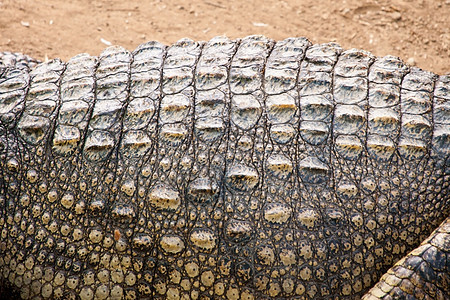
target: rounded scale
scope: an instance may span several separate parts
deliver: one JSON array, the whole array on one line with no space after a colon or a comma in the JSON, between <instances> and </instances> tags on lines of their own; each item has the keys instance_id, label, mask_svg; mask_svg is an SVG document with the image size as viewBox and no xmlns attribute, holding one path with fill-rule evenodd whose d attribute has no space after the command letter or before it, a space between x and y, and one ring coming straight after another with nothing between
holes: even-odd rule
<instances>
[{"instance_id":1,"label":"rounded scale","mask_svg":"<svg viewBox=\"0 0 450 300\"><path fill-rule=\"evenodd\" d=\"M267 114L268 120L272 123L276 124L277 123L286 123L290 121L294 116L297 110L297 106L294 98L286 93L282 93L284 94L268 96L266 100Z\"/></svg>"},{"instance_id":2,"label":"rounded scale","mask_svg":"<svg viewBox=\"0 0 450 300\"><path fill-rule=\"evenodd\" d=\"M400 155L405 159L410 160L421 159L427 152L427 146L424 142L423 140L415 139L411 138L401 137L398 146Z\"/></svg>"},{"instance_id":3,"label":"rounded scale","mask_svg":"<svg viewBox=\"0 0 450 300\"><path fill-rule=\"evenodd\" d=\"M134 207L128 204L124 203L115 203L111 211L111 215L113 219L114 220L120 223L131 223L134 218L135 218L136 214Z\"/></svg>"},{"instance_id":4,"label":"rounded scale","mask_svg":"<svg viewBox=\"0 0 450 300\"><path fill-rule=\"evenodd\" d=\"M292 210L287 204L281 203L269 203L264 210L264 219L270 223L276 224L280 225L285 223L288 222L292 212Z\"/></svg>"},{"instance_id":5,"label":"rounded scale","mask_svg":"<svg viewBox=\"0 0 450 300\"><path fill-rule=\"evenodd\" d=\"M224 231L225 237L231 241L238 243L245 242L247 242L253 238L253 232L254 232L252 224L248 221L235 219L231 219L226 225Z\"/></svg>"},{"instance_id":6,"label":"rounded scale","mask_svg":"<svg viewBox=\"0 0 450 300\"><path fill-rule=\"evenodd\" d=\"M334 145L335 149L339 155L349 160L354 160L358 158L361 154L363 150L363 145L358 137L351 135L339 135L335 140Z\"/></svg>"},{"instance_id":7,"label":"rounded scale","mask_svg":"<svg viewBox=\"0 0 450 300\"><path fill-rule=\"evenodd\" d=\"M191 200L195 202L199 202L201 203L212 199L219 192L219 188L216 182L208 178L197 178L189 184L188 189L188 195Z\"/></svg>"},{"instance_id":8,"label":"rounded scale","mask_svg":"<svg viewBox=\"0 0 450 300\"><path fill-rule=\"evenodd\" d=\"M166 185L162 184L158 184L153 187L149 194L148 198L151 204L158 209L165 209L174 210L178 208L181 204L181 200L178 192L174 189Z\"/></svg>"},{"instance_id":9,"label":"rounded scale","mask_svg":"<svg viewBox=\"0 0 450 300\"><path fill-rule=\"evenodd\" d=\"M104 234L103 230L99 229L92 229L89 233L89 239L92 243L97 244L101 242L103 240Z\"/></svg>"},{"instance_id":10,"label":"rounded scale","mask_svg":"<svg viewBox=\"0 0 450 300\"><path fill-rule=\"evenodd\" d=\"M226 126L221 118L204 118L196 120L195 125L195 132L198 137L202 140L206 142L213 142L217 140L222 137L226 129Z\"/></svg>"},{"instance_id":11,"label":"rounded scale","mask_svg":"<svg viewBox=\"0 0 450 300\"><path fill-rule=\"evenodd\" d=\"M153 243L153 239L151 235L144 233L139 233L135 235L132 240L132 245L133 247L143 251L152 249Z\"/></svg>"},{"instance_id":12,"label":"rounded scale","mask_svg":"<svg viewBox=\"0 0 450 300\"><path fill-rule=\"evenodd\" d=\"M155 113L155 109L153 101L148 98L138 98L132 100L127 106L126 111L124 117L123 126L124 130L141 129L145 127L149 122Z\"/></svg>"},{"instance_id":13,"label":"rounded scale","mask_svg":"<svg viewBox=\"0 0 450 300\"><path fill-rule=\"evenodd\" d=\"M256 261L263 265L269 266L274 264L275 262L276 257L275 250L272 245L260 245L256 248L255 255Z\"/></svg>"},{"instance_id":14,"label":"rounded scale","mask_svg":"<svg viewBox=\"0 0 450 300\"><path fill-rule=\"evenodd\" d=\"M274 142L281 144L285 144L289 143L293 139L297 132L295 128L291 125L289 124L277 124L279 125L275 125L271 126L270 131L270 136Z\"/></svg>"},{"instance_id":15,"label":"rounded scale","mask_svg":"<svg viewBox=\"0 0 450 300\"><path fill-rule=\"evenodd\" d=\"M79 144L81 137L80 131L77 127L71 126L61 125L57 125L54 132L53 141L53 146L52 148L54 152L59 155L69 155L73 153Z\"/></svg>"},{"instance_id":16,"label":"rounded scale","mask_svg":"<svg viewBox=\"0 0 450 300\"><path fill-rule=\"evenodd\" d=\"M369 176L362 179L360 185L362 191L368 194L370 194L374 192L377 188L377 182L374 177Z\"/></svg>"},{"instance_id":17,"label":"rounded scale","mask_svg":"<svg viewBox=\"0 0 450 300\"><path fill-rule=\"evenodd\" d=\"M272 155L267 159L266 168L269 174L277 178L282 179L287 179L292 174L293 170L293 165L291 161L285 156L281 154L274 154L276 155Z\"/></svg>"},{"instance_id":18,"label":"rounded scale","mask_svg":"<svg viewBox=\"0 0 450 300\"><path fill-rule=\"evenodd\" d=\"M32 145L36 145L40 143L45 137L50 127L50 121L48 118L37 116L27 115L21 116L21 118L17 127L20 135L24 140Z\"/></svg>"},{"instance_id":19,"label":"rounded scale","mask_svg":"<svg viewBox=\"0 0 450 300\"><path fill-rule=\"evenodd\" d=\"M312 145L319 145L325 143L329 134L329 129L328 125L324 122L318 121L302 121L300 124L300 135L304 141Z\"/></svg>"},{"instance_id":20,"label":"rounded scale","mask_svg":"<svg viewBox=\"0 0 450 300\"><path fill-rule=\"evenodd\" d=\"M14 158L9 159L6 163L6 167L9 169L7 170L14 171L18 171L19 169L20 163Z\"/></svg>"},{"instance_id":21,"label":"rounded scale","mask_svg":"<svg viewBox=\"0 0 450 300\"><path fill-rule=\"evenodd\" d=\"M333 124L335 132L343 134L354 134L361 130L366 120L365 112L357 105L337 105L334 114L334 122Z\"/></svg>"},{"instance_id":22,"label":"rounded scale","mask_svg":"<svg viewBox=\"0 0 450 300\"><path fill-rule=\"evenodd\" d=\"M190 236L190 240L194 246L195 245L198 248L205 251L210 251L214 249L216 247L217 243L217 237L215 233L211 230L209 229L195 229L191 232Z\"/></svg>"},{"instance_id":23,"label":"rounded scale","mask_svg":"<svg viewBox=\"0 0 450 300\"><path fill-rule=\"evenodd\" d=\"M300 177L305 183L319 184L323 183L327 181L329 176L329 168L326 164L322 162L316 157L305 157L299 164L299 169Z\"/></svg>"},{"instance_id":24,"label":"rounded scale","mask_svg":"<svg viewBox=\"0 0 450 300\"><path fill-rule=\"evenodd\" d=\"M261 105L259 101L252 95L236 95L232 97L231 110L231 119L234 124L243 130L248 130L254 127L257 123L261 115L262 111Z\"/></svg>"},{"instance_id":25,"label":"rounded scale","mask_svg":"<svg viewBox=\"0 0 450 300\"><path fill-rule=\"evenodd\" d=\"M321 223L321 216L315 209L311 208L300 208L297 213L296 218L297 223L300 227L305 228L309 230L313 229Z\"/></svg>"},{"instance_id":26,"label":"rounded scale","mask_svg":"<svg viewBox=\"0 0 450 300\"><path fill-rule=\"evenodd\" d=\"M68 193L67 193L62 196L60 201L62 206L67 209L70 209L74 203L74 196L72 194Z\"/></svg>"},{"instance_id":27,"label":"rounded scale","mask_svg":"<svg viewBox=\"0 0 450 300\"><path fill-rule=\"evenodd\" d=\"M188 133L187 129L186 128L183 124L177 123L175 124L165 124L161 127L160 132L160 139L161 141L166 143L170 146L174 147L178 146L183 142L186 137Z\"/></svg>"},{"instance_id":28,"label":"rounded scale","mask_svg":"<svg viewBox=\"0 0 450 300\"><path fill-rule=\"evenodd\" d=\"M248 191L256 187L259 182L259 175L257 171L252 167L240 164L235 164L230 166L226 173L226 181L228 186L233 189L240 191Z\"/></svg>"},{"instance_id":29,"label":"rounded scale","mask_svg":"<svg viewBox=\"0 0 450 300\"><path fill-rule=\"evenodd\" d=\"M390 139L386 137L378 135L369 135L367 141L367 148L370 156L378 160L382 161L386 161L390 160L395 151L395 146L394 142Z\"/></svg>"},{"instance_id":30,"label":"rounded scale","mask_svg":"<svg viewBox=\"0 0 450 300\"><path fill-rule=\"evenodd\" d=\"M122 141L120 148L121 153L126 157L131 157L135 158L137 157L141 157L151 148L152 144L151 140L146 133L142 130L131 130L133 131L128 131L123 134Z\"/></svg>"},{"instance_id":31,"label":"rounded scale","mask_svg":"<svg viewBox=\"0 0 450 300\"><path fill-rule=\"evenodd\" d=\"M88 135L85 143L83 152L86 158L91 161L101 161L105 159L111 152L114 146L114 139L109 132L98 130L94 130Z\"/></svg>"},{"instance_id":32,"label":"rounded scale","mask_svg":"<svg viewBox=\"0 0 450 300\"><path fill-rule=\"evenodd\" d=\"M346 200L355 198L358 193L358 187L354 184L351 182L342 182L340 183L339 183L336 189L336 192L339 197Z\"/></svg>"},{"instance_id":33,"label":"rounded scale","mask_svg":"<svg viewBox=\"0 0 450 300\"><path fill-rule=\"evenodd\" d=\"M159 117L161 123L172 123L181 122L188 114L191 106L190 99L186 95L180 94L174 95L168 95L162 98L160 106L160 110Z\"/></svg>"},{"instance_id":34,"label":"rounded scale","mask_svg":"<svg viewBox=\"0 0 450 300\"><path fill-rule=\"evenodd\" d=\"M175 254L179 253L185 249L185 245L183 241L179 236L173 235L166 235L162 236L159 243L161 248L168 254Z\"/></svg>"}]
</instances>

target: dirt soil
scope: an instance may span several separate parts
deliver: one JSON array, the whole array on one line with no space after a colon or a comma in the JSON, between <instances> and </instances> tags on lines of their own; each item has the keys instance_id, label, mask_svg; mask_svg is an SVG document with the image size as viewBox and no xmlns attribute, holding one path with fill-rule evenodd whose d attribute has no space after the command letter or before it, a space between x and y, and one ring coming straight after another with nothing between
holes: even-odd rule
<instances>
[{"instance_id":1,"label":"dirt soil","mask_svg":"<svg viewBox=\"0 0 450 300\"><path fill-rule=\"evenodd\" d=\"M410 64L441 74L450 73L450 0L444 0L344 0L330 1L308 0L201 0L188 1L176 0L159 0L153 1L125 0L0 0L0 51L21 52L42 60L58 57L65 60L81 52L97 55L109 44L119 44L131 50L141 43L150 40L156 40L168 44L186 36L196 40L207 40L216 35L226 35L232 39L253 34L262 34L277 40L292 36L306 36L314 43L334 41L340 43L344 49L361 48L369 51L378 56L397 55Z\"/></svg>"}]
</instances>

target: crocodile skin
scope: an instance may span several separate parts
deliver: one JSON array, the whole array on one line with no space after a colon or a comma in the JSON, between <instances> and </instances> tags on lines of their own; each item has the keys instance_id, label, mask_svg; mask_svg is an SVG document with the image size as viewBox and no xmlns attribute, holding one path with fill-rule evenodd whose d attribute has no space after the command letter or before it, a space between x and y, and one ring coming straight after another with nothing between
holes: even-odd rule
<instances>
[{"instance_id":1,"label":"crocodile skin","mask_svg":"<svg viewBox=\"0 0 450 300\"><path fill-rule=\"evenodd\" d=\"M448 220L416 249L450 214L450 76L439 76L404 64L399 58L388 56L379 59L367 52L354 49L345 51L335 43L313 45L304 38L290 38L277 43L262 36L251 36L237 41L218 36L206 43L183 39L168 47L156 42L145 43L132 52L117 46L108 48L96 58L83 53L66 62L52 60L31 69L7 68L0 72L0 274L24 299L45 298L82 299L358 299L368 292L367 299L404 297L445 298L449 293L449 239Z\"/></svg>"},{"instance_id":2,"label":"crocodile skin","mask_svg":"<svg viewBox=\"0 0 450 300\"><path fill-rule=\"evenodd\" d=\"M28 56L20 53L2 52L0 52L0 72L1 74L1 70L6 68L7 67L12 67L20 69L28 69L32 68L41 62Z\"/></svg>"}]
</instances>

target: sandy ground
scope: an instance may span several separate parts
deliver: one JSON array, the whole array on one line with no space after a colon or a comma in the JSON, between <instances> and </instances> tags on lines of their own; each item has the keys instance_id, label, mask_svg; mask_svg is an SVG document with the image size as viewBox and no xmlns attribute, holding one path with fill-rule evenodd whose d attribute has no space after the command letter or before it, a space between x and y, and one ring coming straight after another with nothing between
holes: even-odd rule
<instances>
[{"instance_id":1,"label":"sandy ground","mask_svg":"<svg viewBox=\"0 0 450 300\"><path fill-rule=\"evenodd\" d=\"M306 36L314 43L334 41L340 43L345 49L360 48L367 50L378 56L390 54L398 56L410 64L441 74L450 73L450 0L381 0L377 1L351 0L326 1L312 0L229 0L197 0L193 1L167 0L146 1L132 0L93 1L89 0L0 0L0 51L22 52L40 59L60 57L65 60L83 51L97 56L109 43L121 45L132 51L139 43L154 39L167 44L186 36L198 40L207 40L216 35L226 35L233 38L254 34L262 34L277 40L292 36Z\"/></svg>"}]
</instances>

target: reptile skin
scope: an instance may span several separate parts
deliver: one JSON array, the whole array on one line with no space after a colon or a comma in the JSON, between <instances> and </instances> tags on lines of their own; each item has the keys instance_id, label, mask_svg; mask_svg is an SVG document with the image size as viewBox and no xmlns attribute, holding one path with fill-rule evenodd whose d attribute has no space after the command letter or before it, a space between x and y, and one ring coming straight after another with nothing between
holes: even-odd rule
<instances>
[{"instance_id":1,"label":"reptile skin","mask_svg":"<svg viewBox=\"0 0 450 300\"><path fill-rule=\"evenodd\" d=\"M4 52L0 52L0 68L13 67L18 69L22 69L29 70L29 69L34 67L41 62L26 55L19 53Z\"/></svg>"},{"instance_id":2,"label":"reptile skin","mask_svg":"<svg viewBox=\"0 0 450 300\"><path fill-rule=\"evenodd\" d=\"M367 52L355 49L344 51L335 43L313 45L304 38L291 38L276 42L259 35L233 41L221 36L204 43L183 39L169 47L156 42L143 43L133 53L114 45L96 57L81 53L66 63L56 59L30 68L0 67L0 274L23 299L55 298L76 299L348 299L376 299L447 299L450 288L450 75L442 76L408 66L395 56L377 58Z\"/></svg>"}]
</instances>

